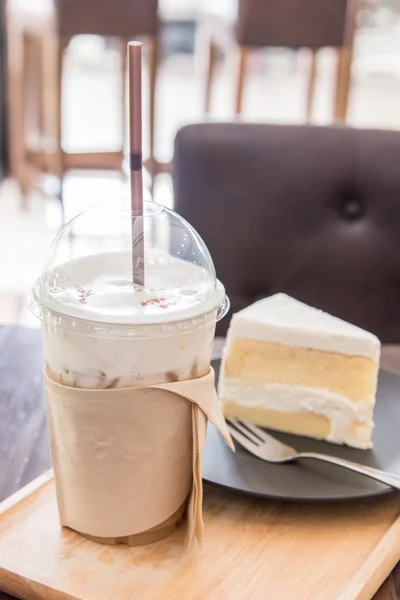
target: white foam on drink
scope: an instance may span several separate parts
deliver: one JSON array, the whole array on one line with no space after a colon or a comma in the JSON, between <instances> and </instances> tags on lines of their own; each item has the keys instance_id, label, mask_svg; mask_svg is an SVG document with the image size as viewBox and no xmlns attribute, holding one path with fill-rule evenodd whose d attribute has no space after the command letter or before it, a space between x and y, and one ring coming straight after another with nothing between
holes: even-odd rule
<instances>
[{"instance_id":1,"label":"white foam on drink","mask_svg":"<svg viewBox=\"0 0 400 600\"><path fill-rule=\"evenodd\" d=\"M131 255L127 252L118 252L89 256L64 263L52 271L43 283L42 289L47 295L38 300L50 310L68 316L102 323L139 324L163 323L197 317L218 307L224 296L223 286L215 280L214 274L202 267L192 263L172 257L165 252L152 250L145 256L145 286L137 288L133 285L131 271Z\"/></svg>"}]
</instances>

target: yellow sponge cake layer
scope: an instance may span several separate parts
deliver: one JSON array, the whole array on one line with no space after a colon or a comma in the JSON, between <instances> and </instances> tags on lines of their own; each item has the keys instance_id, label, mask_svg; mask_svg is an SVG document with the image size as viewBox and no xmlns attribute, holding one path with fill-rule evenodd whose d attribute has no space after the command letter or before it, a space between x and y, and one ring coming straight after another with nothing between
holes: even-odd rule
<instances>
[{"instance_id":1,"label":"yellow sponge cake layer","mask_svg":"<svg viewBox=\"0 0 400 600\"><path fill-rule=\"evenodd\" d=\"M360 356L348 356L343 354L306 348L287 346L281 344L262 341L254 339L238 338L233 340L226 353L225 362L225 376L256 383L277 383L322 388L345 396L354 401L362 401L371 406L376 392L377 366L371 358Z\"/></svg>"},{"instance_id":2,"label":"yellow sponge cake layer","mask_svg":"<svg viewBox=\"0 0 400 600\"><path fill-rule=\"evenodd\" d=\"M267 409L254 406L247 406L224 400L223 405L223 411L226 418L238 418L251 423L255 423L261 427L269 428L275 430L322 440L329 440L331 432L331 422L328 418L318 414L308 412L296 411L286 411ZM372 430L372 422L367 423L359 422L354 422L349 425L344 433L347 443L357 447L365 448L370 446L370 441Z\"/></svg>"}]
</instances>

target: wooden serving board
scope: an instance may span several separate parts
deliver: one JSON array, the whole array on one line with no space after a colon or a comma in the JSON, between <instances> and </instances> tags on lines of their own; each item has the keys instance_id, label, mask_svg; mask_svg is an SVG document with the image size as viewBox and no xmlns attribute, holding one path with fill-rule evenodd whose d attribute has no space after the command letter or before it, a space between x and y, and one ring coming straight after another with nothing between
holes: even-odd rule
<instances>
[{"instance_id":1,"label":"wooden serving board","mask_svg":"<svg viewBox=\"0 0 400 600\"><path fill-rule=\"evenodd\" d=\"M400 494L393 494L382 498L350 503L300 504L280 503L241 496L210 486L205 487L204 512L206 532L204 548L200 551L183 552L183 531L179 530L170 538L146 547L104 546L88 540L69 530L59 528L53 479L51 473L41 477L0 505L0 590L27 600L237 600L347 600L370 599L400 558Z\"/></svg>"}]
</instances>

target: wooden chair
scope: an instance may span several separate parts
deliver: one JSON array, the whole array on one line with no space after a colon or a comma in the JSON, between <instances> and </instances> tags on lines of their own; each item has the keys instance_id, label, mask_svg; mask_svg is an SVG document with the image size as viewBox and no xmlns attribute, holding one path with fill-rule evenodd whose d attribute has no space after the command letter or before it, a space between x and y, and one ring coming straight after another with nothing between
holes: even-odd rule
<instances>
[{"instance_id":1,"label":"wooden chair","mask_svg":"<svg viewBox=\"0 0 400 600\"><path fill-rule=\"evenodd\" d=\"M148 165L152 171L154 160L155 104L155 92L158 57L158 0L95 0L37 0L37 6L44 5L32 28L32 7L20 8L18 0L8 0L9 70L12 82L10 89L12 100L10 106L14 113L12 130L14 147L11 153L15 158L11 166L11 174L19 181L23 194L29 190L38 173L47 172L57 175L61 180L68 169L81 168L122 169L124 140L126 135L125 105L123 109L123 124L121 134L121 148L114 152L65 153L62 144L62 91L63 59L66 48L75 35L89 34L113 37L120 39L123 71L126 75L126 42L137 37L146 39L150 71L149 79L150 87L149 99L150 129L150 154ZM122 77L122 98L125 98L126 77ZM32 123L36 132L32 136Z\"/></svg>"},{"instance_id":2,"label":"wooden chair","mask_svg":"<svg viewBox=\"0 0 400 600\"><path fill-rule=\"evenodd\" d=\"M41 67L44 63L45 52L41 42L44 32L53 31L55 26L54 21L54 10L52 6L40 0L35 4L25 4L17 0L6 0L4 7L4 13L6 41L7 101L8 109L7 138L8 148L9 174L16 180L20 187L24 198L26 193L36 184L39 172L36 165L30 161L30 143L34 138L37 147L40 135L44 139L47 132L47 115L43 95L40 99L40 79ZM45 163L48 157L42 144L42 162ZM52 163L49 159L48 166Z\"/></svg>"},{"instance_id":3,"label":"wooden chair","mask_svg":"<svg viewBox=\"0 0 400 600\"><path fill-rule=\"evenodd\" d=\"M307 90L306 109L307 121L311 118L316 77L316 56L319 49L325 47L335 47L337 55L337 69L333 115L334 121L345 121L346 117L350 85L352 57L357 5L357 0L236 0L236 7L234 1L220 0L216 2L211 0L203 11L199 31L199 46L205 57L206 69L204 108L206 113L210 112L212 86L218 47L228 47L234 45L236 56L235 111L238 116L242 111L245 76L248 54L252 47L270 47L309 48L311 60Z\"/></svg>"}]
</instances>

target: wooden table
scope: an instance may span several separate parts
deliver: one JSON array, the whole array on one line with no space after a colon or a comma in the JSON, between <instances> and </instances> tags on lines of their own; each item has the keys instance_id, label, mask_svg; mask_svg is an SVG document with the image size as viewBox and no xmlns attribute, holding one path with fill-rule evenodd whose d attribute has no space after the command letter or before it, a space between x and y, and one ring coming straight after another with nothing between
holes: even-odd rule
<instances>
[{"instance_id":1,"label":"wooden table","mask_svg":"<svg viewBox=\"0 0 400 600\"><path fill-rule=\"evenodd\" d=\"M0 327L0 501L48 469L50 465L50 459L48 447L42 377L43 365L40 336L39 330L16 327ZM374 600L400 600L400 563L375 596ZM393 347L384 348L382 363L389 368L400 370L400 347ZM216 355L221 351L221 341L217 339L215 347ZM10 600L11 596L0 592L0 600Z\"/></svg>"}]
</instances>

